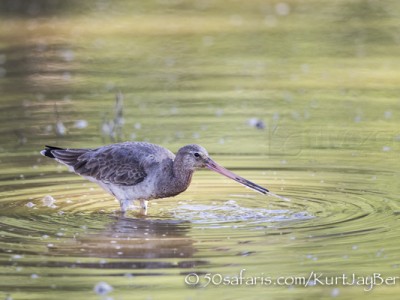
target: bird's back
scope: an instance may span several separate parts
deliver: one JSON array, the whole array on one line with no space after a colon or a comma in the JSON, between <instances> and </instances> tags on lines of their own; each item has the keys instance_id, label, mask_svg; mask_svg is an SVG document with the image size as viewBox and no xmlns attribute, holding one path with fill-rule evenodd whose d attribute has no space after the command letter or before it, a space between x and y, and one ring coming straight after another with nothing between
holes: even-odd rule
<instances>
[{"instance_id":1,"label":"bird's back","mask_svg":"<svg viewBox=\"0 0 400 300\"><path fill-rule=\"evenodd\" d=\"M143 142L126 142L113 144L94 149L65 149L48 146L42 152L43 155L53 158L71 168L70 169L78 174L103 183L108 183L125 186L130 186L135 185L145 179L149 170L156 165L165 160L173 160L175 155L167 149L154 144Z\"/></svg>"}]
</instances>

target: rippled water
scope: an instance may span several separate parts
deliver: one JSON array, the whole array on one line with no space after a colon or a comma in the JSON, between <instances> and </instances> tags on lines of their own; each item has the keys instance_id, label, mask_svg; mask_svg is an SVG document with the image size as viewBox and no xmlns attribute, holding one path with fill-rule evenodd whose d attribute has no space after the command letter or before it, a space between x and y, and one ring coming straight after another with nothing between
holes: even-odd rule
<instances>
[{"instance_id":1,"label":"rippled water","mask_svg":"<svg viewBox=\"0 0 400 300\"><path fill-rule=\"evenodd\" d=\"M1 4L0 81L0 140L0 299L157 299L259 299L264 296L273 299L395 299L400 288L399 233L399 154L400 147L398 29L399 5L393 1L340 1L327 5L321 1L265 3L260 1L246 3L161 1L143 4L121 1L89 1L83 6L77 2L55 5L42 0L25 8L8 0ZM160 144L176 152L183 144L196 143L203 145L215 160L229 169L287 199L261 195L208 170L197 171L189 189L177 197L151 201L148 216L140 216L134 210L124 217L119 215L119 204L99 188L39 154L44 144L66 147L95 147L120 140L142 140ZM124 100L115 113L115 98L120 92ZM366 280L375 276L375 286Z\"/></svg>"}]
</instances>

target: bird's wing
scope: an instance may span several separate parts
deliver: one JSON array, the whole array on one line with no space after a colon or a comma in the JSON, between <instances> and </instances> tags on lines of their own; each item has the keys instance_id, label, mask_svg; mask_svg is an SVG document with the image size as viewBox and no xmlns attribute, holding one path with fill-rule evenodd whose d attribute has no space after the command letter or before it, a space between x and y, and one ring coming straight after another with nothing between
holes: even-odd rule
<instances>
[{"instance_id":1,"label":"bird's wing","mask_svg":"<svg viewBox=\"0 0 400 300\"><path fill-rule=\"evenodd\" d=\"M120 185L129 186L137 184L144 180L147 175L146 171L153 165L158 163L156 156L156 148L152 147L156 145L141 143L119 143L95 149L55 149L50 151L56 160L70 167L75 172L80 175L93 178L99 181Z\"/></svg>"}]
</instances>

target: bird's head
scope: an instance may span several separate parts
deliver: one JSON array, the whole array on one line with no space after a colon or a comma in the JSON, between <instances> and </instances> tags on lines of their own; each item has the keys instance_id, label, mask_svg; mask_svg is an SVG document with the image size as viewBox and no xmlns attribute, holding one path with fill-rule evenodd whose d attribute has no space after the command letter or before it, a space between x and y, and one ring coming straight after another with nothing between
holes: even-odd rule
<instances>
[{"instance_id":1,"label":"bird's head","mask_svg":"<svg viewBox=\"0 0 400 300\"><path fill-rule=\"evenodd\" d=\"M207 162L210 160L209 155L206 149L199 145L194 144L190 144L183 147L179 149L177 156L181 158L185 167L194 170L206 167L207 166Z\"/></svg>"},{"instance_id":2,"label":"bird's head","mask_svg":"<svg viewBox=\"0 0 400 300\"><path fill-rule=\"evenodd\" d=\"M225 168L221 166L211 159L206 149L199 145L194 144L190 144L183 147L179 150L177 154L177 158L181 159L184 166L189 169L194 171L194 170L202 168L207 168L227 177L236 181L243 185L248 187L263 194L266 194L270 191L256 184L237 175Z\"/></svg>"}]
</instances>

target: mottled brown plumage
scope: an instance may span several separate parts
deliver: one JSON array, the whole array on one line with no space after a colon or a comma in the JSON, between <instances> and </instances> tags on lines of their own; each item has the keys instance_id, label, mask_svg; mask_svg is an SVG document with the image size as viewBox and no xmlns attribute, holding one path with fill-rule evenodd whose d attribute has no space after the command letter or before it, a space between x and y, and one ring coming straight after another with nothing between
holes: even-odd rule
<instances>
[{"instance_id":1,"label":"mottled brown plumage","mask_svg":"<svg viewBox=\"0 0 400 300\"><path fill-rule=\"evenodd\" d=\"M70 170L98 184L118 199L123 213L130 207L134 200L139 200L145 213L147 206L147 201L152 199L170 197L185 191L190 184L193 172L197 169L206 167L232 179L261 193L265 194L269 191L239 176L220 166L209 157L207 152L203 147L194 144L181 147L176 156L167 149L154 144L142 142L127 142L123 143L113 144L94 149L64 149L56 147L48 146L40 154L54 159L70 168Z\"/></svg>"}]
</instances>

